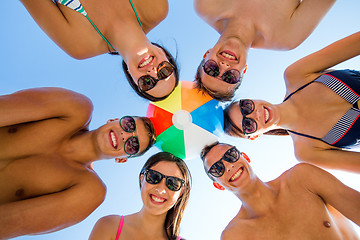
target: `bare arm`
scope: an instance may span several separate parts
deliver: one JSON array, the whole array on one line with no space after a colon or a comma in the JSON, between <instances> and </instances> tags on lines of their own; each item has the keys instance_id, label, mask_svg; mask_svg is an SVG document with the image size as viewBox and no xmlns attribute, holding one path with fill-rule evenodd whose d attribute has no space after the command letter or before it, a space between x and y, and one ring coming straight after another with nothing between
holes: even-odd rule
<instances>
[{"instance_id":1,"label":"bare arm","mask_svg":"<svg viewBox=\"0 0 360 240\"><path fill-rule=\"evenodd\" d=\"M335 0L319 0L315 1L311 0L303 0L297 7L293 13L290 18L290 23L288 28L284 29L284 37L278 41L283 41L283 47L286 47L288 49L292 49L296 47L302 43L314 30L326 14L331 8L335 2Z\"/></svg>"},{"instance_id":2,"label":"bare arm","mask_svg":"<svg viewBox=\"0 0 360 240\"><path fill-rule=\"evenodd\" d=\"M296 157L299 161L304 162L310 163L323 168L330 169L342 170L356 173L360 173L360 152L355 152L341 149L331 148L326 149L322 148L319 148L311 146L300 146L295 144L295 153Z\"/></svg>"},{"instance_id":3,"label":"bare arm","mask_svg":"<svg viewBox=\"0 0 360 240\"><path fill-rule=\"evenodd\" d=\"M288 67L285 72L285 80L288 88L288 83L304 82L304 78L308 82L307 77L311 78L312 81L314 77L311 75L332 67L340 63L359 55L360 53L360 32L357 32L330 45L322 49L299 60Z\"/></svg>"},{"instance_id":4,"label":"bare arm","mask_svg":"<svg viewBox=\"0 0 360 240\"><path fill-rule=\"evenodd\" d=\"M309 164L299 164L293 169L296 169L296 174L301 177L302 181L301 181L308 190L313 193L317 195L327 204L329 204L338 210L342 214L346 217L354 222L355 224L360 225L360 193L353 189L343 184L339 180L329 173L321 169Z\"/></svg>"},{"instance_id":5,"label":"bare arm","mask_svg":"<svg viewBox=\"0 0 360 240\"><path fill-rule=\"evenodd\" d=\"M62 191L46 195L6 204L0 205L0 233L0 239L6 239L18 236L32 234L40 234L52 232L68 227L81 221L97 208L103 201L105 194L105 188L99 180L95 182L90 180L85 183L76 185Z\"/></svg>"},{"instance_id":6,"label":"bare arm","mask_svg":"<svg viewBox=\"0 0 360 240\"><path fill-rule=\"evenodd\" d=\"M120 216L116 215L110 215L101 218L97 221L90 235L89 240L115 240L117 233L120 221Z\"/></svg>"},{"instance_id":7,"label":"bare arm","mask_svg":"<svg viewBox=\"0 0 360 240\"><path fill-rule=\"evenodd\" d=\"M33 89L29 89L16 92L12 94L0 96L0 127L22 123L53 118L61 118L71 120L77 123L82 124L86 123L90 120L93 108L91 101L85 96L69 90L58 88L35 88Z\"/></svg>"},{"instance_id":8,"label":"bare arm","mask_svg":"<svg viewBox=\"0 0 360 240\"><path fill-rule=\"evenodd\" d=\"M66 16L52 0L20 0L35 21L44 32L63 50L72 57L78 59L83 59L102 54L107 52L106 44L102 47L98 47L99 40L101 43L102 40L85 17L78 13L70 9L68 9Z\"/></svg>"}]
</instances>

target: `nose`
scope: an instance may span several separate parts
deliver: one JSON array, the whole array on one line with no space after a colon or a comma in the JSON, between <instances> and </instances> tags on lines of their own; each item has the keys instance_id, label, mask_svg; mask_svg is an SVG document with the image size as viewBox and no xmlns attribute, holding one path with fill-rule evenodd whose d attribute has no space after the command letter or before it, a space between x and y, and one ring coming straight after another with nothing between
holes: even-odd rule
<instances>
[{"instance_id":1,"label":"nose","mask_svg":"<svg viewBox=\"0 0 360 240\"><path fill-rule=\"evenodd\" d=\"M219 65L220 72L224 72L230 68L231 66L230 64L225 61L221 61L220 60Z\"/></svg>"},{"instance_id":2,"label":"nose","mask_svg":"<svg viewBox=\"0 0 360 240\"><path fill-rule=\"evenodd\" d=\"M147 74L153 77L156 77L157 75L157 68L155 66L151 65L147 70Z\"/></svg>"},{"instance_id":3,"label":"nose","mask_svg":"<svg viewBox=\"0 0 360 240\"><path fill-rule=\"evenodd\" d=\"M167 180L163 179L162 179L160 183L159 182L155 190L157 192L160 194L162 194L166 193L166 186L165 181Z\"/></svg>"},{"instance_id":4,"label":"nose","mask_svg":"<svg viewBox=\"0 0 360 240\"><path fill-rule=\"evenodd\" d=\"M231 163L226 162L225 167L227 172L231 171L232 168L234 168L234 165Z\"/></svg>"},{"instance_id":5,"label":"nose","mask_svg":"<svg viewBox=\"0 0 360 240\"><path fill-rule=\"evenodd\" d=\"M121 137L123 142L124 142L131 137L135 135L135 132L129 133L131 132L121 131Z\"/></svg>"}]
</instances>

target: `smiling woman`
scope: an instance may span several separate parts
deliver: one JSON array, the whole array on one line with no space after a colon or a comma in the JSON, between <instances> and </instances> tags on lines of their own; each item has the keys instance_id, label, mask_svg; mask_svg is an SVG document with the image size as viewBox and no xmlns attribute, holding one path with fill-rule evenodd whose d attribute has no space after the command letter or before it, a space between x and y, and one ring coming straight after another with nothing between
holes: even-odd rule
<instances>
[{"instance_id":1,"label":"smiling woman","mask_svg":"<svg viewBox=\"0 0 360 240\"><path fill-rule=\"evenodd\" d=\"M105 216L98 220L91 233L89 240L111 240L116 234L116 240L121 239L151 239L180 240L180 226L189 197L191 186L191 175L184 161L167 152L161 152L150 157L144 165L139 176L139 180L143 205L142 209L138 212L133 214L124 216L114 215Z\"/></svg>"},{"instance_id":2,"label":"smiling woman","mask_svg":"<svg viewBox=\"0 0 360 240\"><path fill-rule=\"evenodd\" d=\"M138 0L120 1L110 0L106 5L93 0L88 0L81 2L78 0L56 0L55 3L50 0L41 1L21 0L23 4L34 19L46 34L60 47L71 56L77 59L83 59L92 57L106 53L116 54L120 54L129 67L124 71L135 85L140 74L157 75L156 66L164 61L171 61L172 57L165 49L156 44L153 44L147 39L146 34L164 20L168 12L168 4L167 0L158 1L156 5L144 0ZM146 90L147 94L139 94L140 96L150 100L160 100L165 98L170 94L180 80L176 70L174 75L168 74L169 79L162 82L157 88L154 84L153 90ZM176 64L172 63L175 69Z\"/></svg>"}]
</instances>

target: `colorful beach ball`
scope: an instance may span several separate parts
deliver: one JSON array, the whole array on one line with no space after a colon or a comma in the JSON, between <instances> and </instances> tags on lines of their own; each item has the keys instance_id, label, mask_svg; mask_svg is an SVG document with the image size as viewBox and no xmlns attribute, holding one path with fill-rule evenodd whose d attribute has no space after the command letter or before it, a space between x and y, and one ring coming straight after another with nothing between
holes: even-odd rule
<instances>
[{"instance_id":1,"label":"colorful beach ball","mask_svg":"<svg viewBox=\"0 0 360 240\"><path fill-rule=\"evenodd\" d=\"M223 109L219 102L206 94L205 95L193 88L195 83L188 81L181 81L170 96L164 100L157 102L151 102L148 107L147 116L153 122L157 137L155 145L163 151L169 152L182 159L192 159L200 156L200 153L204 146L211 144L217 141L220 136L223 132Z\"/></svg>"}]
</instances>

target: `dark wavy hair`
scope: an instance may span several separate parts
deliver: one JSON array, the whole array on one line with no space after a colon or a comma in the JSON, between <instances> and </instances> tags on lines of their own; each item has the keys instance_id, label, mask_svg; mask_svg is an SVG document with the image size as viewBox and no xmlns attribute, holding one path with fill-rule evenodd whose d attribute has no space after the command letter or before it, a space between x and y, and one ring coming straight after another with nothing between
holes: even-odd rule
<instances>
[{"instance_id":1,"label":"dark wavy hair","mask_svg":"<svg viewBox=\"0 0 360 240\"><path fill-rule=\"evenodd\" d=\"M143 98L147 99L153 102L159 101L163 100L168 97L171 93L165 96L161 97L155 97L145 92L140 90L128 71L128 67L124 60L122 62L122 67L125 75L130 85L139 96ZM179 67L177 63L175 58L171 55L169 51L162 46L156 43L151 42L153 43L152 44L162 49L167 57L169 62L174 66L174 72L173 72L175 79L175 86L174 88L178 85L179 81Z\"/></svg>"},{"instance_id":2,"label":"dark wavy hair","mask_svg":"<svg viewBox=\"0 0 360 240\"><path fill-rule=\"evenodd\" d=\"M184 213L188 203L192 182L191 175L189 170L185 162L181 159L168 152L159 152L148 159L144 165L140 173L139 178L140 189L141 187L141 182L140 178L142 174L144 174L145 170L150 168L154 165L161 161L174 162L176 163L182 174L185 181L185 183L183 186L184 189L182 195L180 196L175 204L167 213L164 225L164 227L167 237L171 240L175 240L179 236L180 232L180 224L182 220Z\"/></svg>"},{"instance_id":3,"label":"dark wavy hair","mask_svg":"<svg viewBox=\"0 0 360 240\"><path fill-rule=\"evenodd\" d=\"M205 93L209 95L216 100L224 102L225 101L230 101L234 96L236 91L239 87L241 84L242 80L239 81L236 86L230 92L222 93L211 91L205 87L203 83L202 82L201 75L200 73L205 60L203 59L200 63L197 69L195 76L194 83L195 81L195 86L194 88L205 94Z\"/></svg>"},{"instance_id":4,"label":"dark wavy hair","mask_svg":"<svg viewBox=\"0 0 360 240\"><path fill-rule=\"evenodd\" d=\"M236 126L236 125L232 120L229 115L230 108L234 105L238 103L238 101L233 101L224 109L223 114L224 112L224 132L232 136L235 136L244 138L248 138L240 128ZM289 135L288 131L285 129L284 129L278 128L280 129L275 129L267 131L268 132L262 133L265 135L273 135L282 136Z\"/></svg>"}]
</instances>

